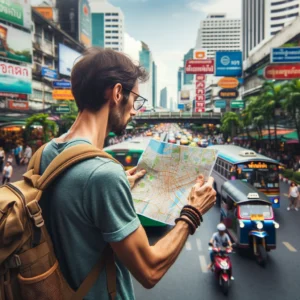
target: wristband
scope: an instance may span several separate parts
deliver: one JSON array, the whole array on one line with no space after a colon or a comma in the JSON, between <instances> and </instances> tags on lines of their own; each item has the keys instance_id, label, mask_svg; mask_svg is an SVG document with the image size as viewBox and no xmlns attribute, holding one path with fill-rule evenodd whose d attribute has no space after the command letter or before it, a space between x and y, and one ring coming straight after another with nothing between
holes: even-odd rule
<instances>
[{"instance_id":1,"label":"wristband","mask_svg":"<svg viewBox=\"0 0 300 300\"><path fill-rule=\"evenodd\" d=\"M194 206L190 205L186 205L182 208L189 208L196 212L199 217L201 221L202 222L203 222L203 218L201 214Z\"/></svg>"},{"instance_id":2,"label":"wristband","mask_svg":"<svg viewBox=\"0 0 300 300\"><path fill-rule=\"evenodd\" d=\"M191 220L186 218L180 217L176 219L175 220L176 225L179 220L186 222L189 226L189 230L191 235L193 235L195 233L196 229L196 228Z\"/></svg>"},{"instance_id":3,"label":"wristband","mask_svg":"<svg viewBox=\"0 0 300 300\"><path fill-rule=\"evenodd\" d=\"M184 212L188 212L193 215L195 219L197 222L197 226L201 226L199 225L201 224L199 216L194 212L194 210L187 208L183 208L181 212L181 213Z\"/></svg>"},{"instance_id":4,"label":"wristband","mask_svg":"<svg viewBox=\"0 0 300 300\"><path fill-rule=\"evenodd\" d=\"M189 218L193 223L196 228L199 228L197 227L201 224L198 224L199 220L191 213L187 211L182 211L180 215L180 217L185 216Z\"/></svg>"}]
</instances>

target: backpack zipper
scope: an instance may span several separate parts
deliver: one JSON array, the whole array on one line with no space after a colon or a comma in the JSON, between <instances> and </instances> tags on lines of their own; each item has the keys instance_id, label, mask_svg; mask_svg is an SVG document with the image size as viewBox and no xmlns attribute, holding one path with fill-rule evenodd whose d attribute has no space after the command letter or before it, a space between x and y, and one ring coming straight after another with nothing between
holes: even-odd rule
<instances>
[{"instance_id":1,"label":"backpack zipper","mask_svg":"<svg viewBox=\"0 0 300 300\"><path fill-rule=\"evenodd\" d=\"M24 209L26 212L26 203L25 198L22 192L16 187L10 183L5 184L10 187L12 189L13 189L16 194L21 197Z\"/></svg>"}]
</instances>

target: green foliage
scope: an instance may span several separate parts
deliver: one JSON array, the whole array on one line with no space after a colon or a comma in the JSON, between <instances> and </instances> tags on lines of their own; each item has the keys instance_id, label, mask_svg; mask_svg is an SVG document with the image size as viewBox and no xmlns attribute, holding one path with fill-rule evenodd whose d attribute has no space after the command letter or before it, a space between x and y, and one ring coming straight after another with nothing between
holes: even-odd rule
<instances>
[{"instance_id":1,"label":"green foliage","mask_svg":"<svg viewBox=\"0 0 300 300\"><path fill-rule=\"evenodd\" d=\"M293 170L291 169L285 169L283 173L283 177L290 179L294 178L293 177Z\"/></svg>"},{"instance_id":2,"label":"green foliage","mask_svg":"<svg viewBox=\"0 0 300 300\"><path fill-rule=\"evenodd\" d=\"M300 172L294 172L293 177L296 182L300 184Z\"/></svg>"}]
</instances>

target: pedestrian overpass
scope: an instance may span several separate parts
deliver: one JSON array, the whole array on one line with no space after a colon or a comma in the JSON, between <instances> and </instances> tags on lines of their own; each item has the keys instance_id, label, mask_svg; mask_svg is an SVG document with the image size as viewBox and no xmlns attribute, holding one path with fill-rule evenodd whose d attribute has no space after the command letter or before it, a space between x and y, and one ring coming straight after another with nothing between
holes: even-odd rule
<instances>
[{"instance_id":1,"label":"pedestrian overpass","mask_svg":"<svg viewBox=\"0 0 300 300\"><path fill-rule=\"evenodd\" d=\"M221 118L223 117L223 113L205 112L201 113L189 112L143 112L138 114L132 119L137 123L147 123L151 124L164 123L182 123L189 122L197 124L221 124Z\"/></svg>"}]
</instances>

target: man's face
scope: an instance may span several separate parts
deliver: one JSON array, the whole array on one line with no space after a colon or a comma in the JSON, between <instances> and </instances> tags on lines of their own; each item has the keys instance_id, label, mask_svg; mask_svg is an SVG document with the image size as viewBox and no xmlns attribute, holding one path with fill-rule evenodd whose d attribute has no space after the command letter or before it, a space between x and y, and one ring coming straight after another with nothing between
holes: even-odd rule
<instances>
[{"instance_id":1,"label":"man's face","mask_svg":"<svg viewBox=\"0 0 300 300\"><path fill-rule=\"evenodd\" d=\"M223 231L219 231L219 233L222 237L223 236L225 232Z\"/></svg>"},{"instance_id":2,"label":"man's face","mask_svg":"<svg viewBox=\"0 0 300 300\"><path fill-rule=\"evenodd\" d=\"M118 135L122 134L126 128L127 125L130 121L132 117L136 115L136 111L134 110L133 105L134 102L137 97L136 95L130 92L124 91L123 94L123 98L120 102L119 104L113 106L110 111L109 115L108 124L110 130ZM136 84L132 90L133 92L138 94L138 84Z\"/></svg>"}]
</instances>

